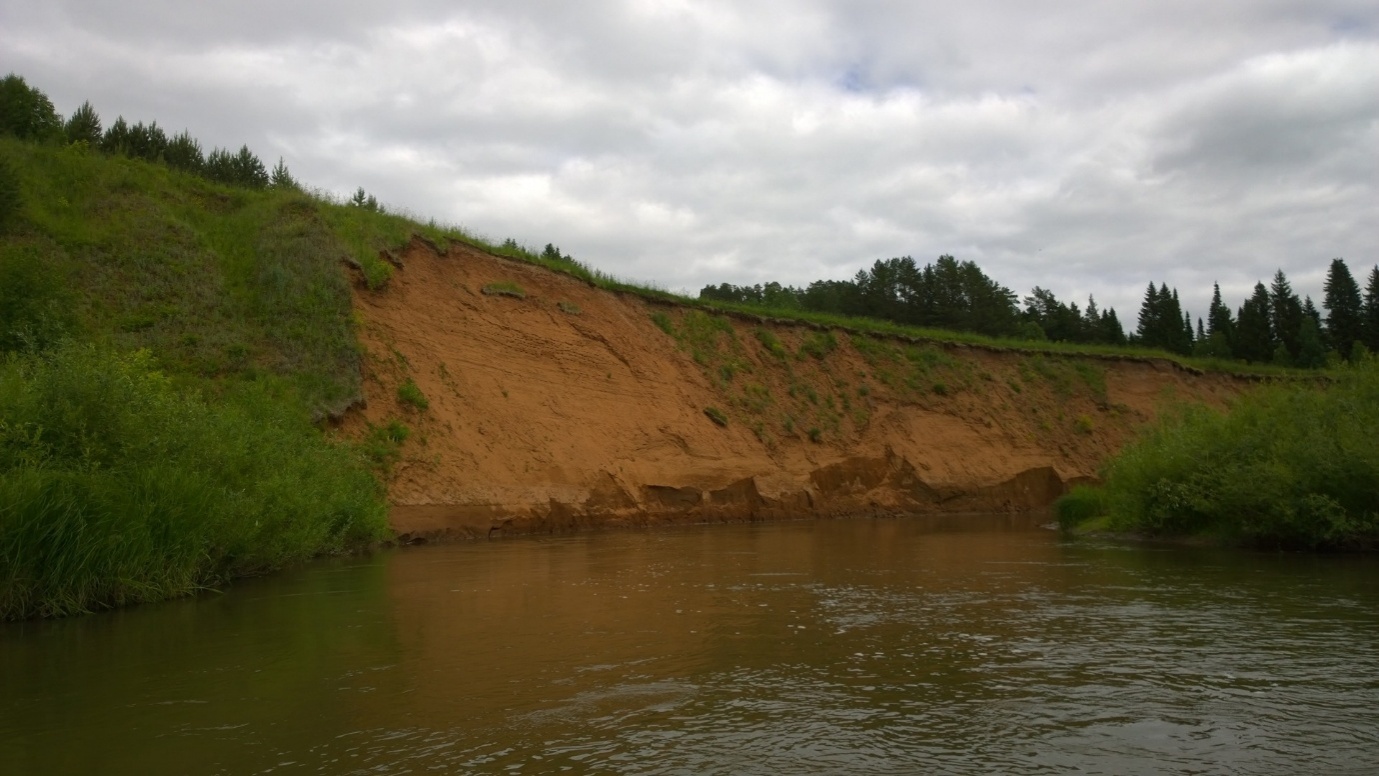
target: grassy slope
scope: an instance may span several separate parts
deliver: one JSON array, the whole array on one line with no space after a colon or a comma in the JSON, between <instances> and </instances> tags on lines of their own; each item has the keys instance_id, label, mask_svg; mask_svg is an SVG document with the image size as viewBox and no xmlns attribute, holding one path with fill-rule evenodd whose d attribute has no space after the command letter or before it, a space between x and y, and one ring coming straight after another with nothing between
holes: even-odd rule
<instances>
[{"instance_id":1,"label":"grassy slope","mask_svg":"<svg viewBox=\"0 0 1379 776\"><path fill-rule=\"evenodd\" d=\"M0 363L0 618L66 614L178 595L322 553L350 549L386 537L386 508L363 451L328 440L310 421L345 408L360 395L359 359L350 310L350 289L340 261L352 256L376 277L387 276L376 245L404 240L412 227L384 216L326 203L298 192L232 190L161 167L82 151L0 140L0 151L20 178L25 208L0 241L0 337L11 354Z\"/></svg>"}]
</instances>

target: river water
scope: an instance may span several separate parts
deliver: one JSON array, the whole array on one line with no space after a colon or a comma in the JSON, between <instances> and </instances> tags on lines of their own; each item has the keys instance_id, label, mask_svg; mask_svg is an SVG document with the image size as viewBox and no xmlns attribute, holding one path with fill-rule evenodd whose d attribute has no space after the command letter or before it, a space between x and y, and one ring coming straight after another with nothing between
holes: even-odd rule
<instances>
[{"instance_id":1,"label":"river water","mask_svg":"<svg viewBox=\"0 0 1379 776\"><path fill-rule=\"evenodd\" d=\"M63 621L0 625L0 772L7 774L399 774L403 773L828 774L1104 773L1281 774L1379 773L1379 558L1228 552L1064 539L1023 516L967 516L692 527L402 549L238 583L223 594Z\"/></svg>"}]
</instances>

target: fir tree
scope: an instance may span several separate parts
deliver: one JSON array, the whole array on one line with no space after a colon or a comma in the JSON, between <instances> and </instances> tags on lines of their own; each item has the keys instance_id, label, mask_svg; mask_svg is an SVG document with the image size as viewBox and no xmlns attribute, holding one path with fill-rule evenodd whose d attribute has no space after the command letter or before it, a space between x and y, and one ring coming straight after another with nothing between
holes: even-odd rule
<instances>
[{"instance_id":1,"label":"fir tree","mask_svg":"<svg viewBox=\"0 0 1379 776\"><path fill-rule=\"evenodd\" d=\"M1317 316L1304 314L1300 328L1298 339L1299 351L1294 363L1297 367L1313 369L1321 368L1326 365L1326 350L1321 337L1321 332Z\"/></svg>"},{"instance_id":2,"label":"fir tree","mask_svg":"<svg viewBox=\"0 0 1379 776\"><path fill-rule=\"evenodd\" d=\"M1277 345L1272 329L1270 313L1270 301L1268 291L1262 283L1257 283L1251 297L1245 301L1239 310L1237 317L1234 355L1251 363L1265 363L1272 359Z\"/></svg>"},{"instance_id":3,"label":"fir tree","mask_svg":"<svg viewBox=\"0 0 1379 776\"><path fill-rule=\"evenodd\" d=\"M1230 309L1222 302L1219 284L1214 283L1213 297L1209 309L1206 328L1207 339L1213 342L1213 356L1231 359L1233 351L1234 330L1235 324ZM1223 345L1226 352L1221 352Z\"/></svg>"},{"instance_id":4,"label":"fir tree","mask_svg":"<svg viewBox=\"0 0 1379 776\"><path fill-rule=\"evenodd\" d=\"M1287 349L1291 361L1295 360L1298 353L1298 340L1302 319L1302 309L1300 300L1293 290L1283 271L1279 269L1274 277L1269 293L1271 324L1274 335Z\"/></svg>"},{"instance_id":5,"label":"fir tree","mask_svg":"<svg viewBox=\"0 0 1379 776\"><path fill-rule=\"evenodd\" d=\"M1363 319L1362 330L1364 343L1371 353L1379 353L1379 265L1375 265L1370 274L1367 283L1363 305Z\"/></svg>"},{"instance_id":6,"label":"fir tree","mask_svg":"<svg viewBox=\"0 0 1379 776\"><path fill-rule=\"evenodd\" d=\"M1331 263L1324 286L1325 293L1323 303L1328 312L1325 331L1327 339L1338 352L1348 358L1355 342L1364 340L1363 304L1359 287L1342 259L1336 258Z\"/></svg>"}]
</instances>

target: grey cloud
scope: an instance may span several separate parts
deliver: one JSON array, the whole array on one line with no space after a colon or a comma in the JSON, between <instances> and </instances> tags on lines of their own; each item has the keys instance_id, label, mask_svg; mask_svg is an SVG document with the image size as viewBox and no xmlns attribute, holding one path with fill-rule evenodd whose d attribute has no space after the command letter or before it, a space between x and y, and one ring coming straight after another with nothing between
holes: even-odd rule
<instances>
[{"instance_id":1,"label":"grey cloud","mask_svg":"<svg viewBox=\"0 0 1379 776\"><path fill-rule=\"evenodd\" d=\"M975 261L1021 294L1037 283L1081 304L1089 292L1130 321L1149 279L1180 286L1193 313L1204 311L1213 278L1233 304L1278 266L1316 298L1327 259L1339 254L1366 268L1376 257L1376 90L1378 8L1353 0L1092 3L751 2L646 0L569 2L241 3L24 3L0 0L0 67L21 71L67 111L88 97L104 115L151 119L222 146L247 142L264 157L285 156L298 177L342 194L361 184L394 207L466 226L489 237L554 243L608 272L693 291L706 283L849 277L876 258L909 254L924 262L946 252Z\"/></svg>"}]
</instances>

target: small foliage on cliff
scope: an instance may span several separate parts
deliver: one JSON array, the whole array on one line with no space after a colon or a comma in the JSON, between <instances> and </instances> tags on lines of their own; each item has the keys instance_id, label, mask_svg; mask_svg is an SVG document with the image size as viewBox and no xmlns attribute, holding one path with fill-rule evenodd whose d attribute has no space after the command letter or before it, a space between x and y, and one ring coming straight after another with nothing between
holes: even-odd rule
<instances>
[{"instance_id":1,"label":"small foliage on cliff","mask_svg":"<svg viewBox=\"0 0 1379 776\"><path fill-rule=\"evenodd\" d=\"M728 418L722 411L714 407L706 407L703 412L708 417L717 425L726 427L728 424Z\"/></svg>"},{"instance_id":2,"label":"small foliage on cliff","mask_svg":"<svg viewBox=\"0 0 1379 776\"><path fill-rule=\"evenodd\" d=\"M429 401L413 379L409 378L397 388L397 395L400 403L422 411L429 409Z\"/></svg>"},{"instance_id":3,"label":"small foliage on cliff","mask_svg":"<svg viewBox=\"0 0 1379 776\"><path fill-rule=\"evenodd\" d=\"M481 290L484 295L491 295L506 296L519 299L525 299L526 293L522 287L516 283L511 281L500 281L484 285Z\"/></svg>"}]
</instances>

